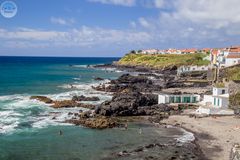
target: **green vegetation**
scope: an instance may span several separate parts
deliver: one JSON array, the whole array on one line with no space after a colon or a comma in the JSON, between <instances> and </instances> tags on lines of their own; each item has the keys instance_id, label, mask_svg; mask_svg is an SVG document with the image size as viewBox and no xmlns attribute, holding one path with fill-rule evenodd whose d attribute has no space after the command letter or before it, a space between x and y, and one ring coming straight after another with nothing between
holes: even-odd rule
<instances>
[{"instance_id":1,"label":"green vegetation","mask_svg":"<svg viewBox=\"0 0 240 160\"><path fill-rule=\"evenodd\" d=\"M218 83L217 84L216 82L215 87L220 88L224 88L225 86L225 84L221 82Z\"/></svg>"},{"instance_id":2,"label":"green vegetation","mask_svg":"<svg viewBox=\"0 0 240 160\"><path fill-rule=\"evenodd\" d=\"M236 109L240 108L240 92L237 93L233 95L230 95L229 99L230 105L230 106L232 109Z\"/></svg>"},{"instance_id":3,"label":"green vegetation","mask_svg":"<svg viewBox=\"0 0 240 160\"><path fill-rule=\"evenodd\" d=\"M198 54L180 54L182 55L170 54L161 55L155 54L156 55L140 54L128 54L119 60L118 64L121 65L139 66L143 66L156 68L160 68L167 67L175 65L177 66L186 65L199 65L197 66L204 65L208 65L210 62L207 60L203 60L204 57L206 57L206 54L196 53Z\"/></svg>"},{"instance_id":4,"label":"green vegetation","mask_svg":"<svg viewBox=\"0 0 240 160\"><path fill-rule=\"evenodd\" d=\"M226 71L225 77L226 75L226 78L228 78L228 80L240 80L240 65L238 65L230 68L226 68L225 72Z\"/></svg>"}]
</instances>

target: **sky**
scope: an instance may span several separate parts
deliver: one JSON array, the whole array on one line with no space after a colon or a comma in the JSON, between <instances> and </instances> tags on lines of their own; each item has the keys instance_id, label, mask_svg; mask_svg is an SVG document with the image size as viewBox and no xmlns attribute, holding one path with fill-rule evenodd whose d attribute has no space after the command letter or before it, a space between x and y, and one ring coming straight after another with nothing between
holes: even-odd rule
<instances>
[{"instance_id":1,"label":"sky","mask_svg":"<svg viewBox=\"0 0 240 160\"><path fill-rule=\"evenodd\" d=\"M12 18L6 18L0 15L0 55L11 56L60 56L83 57L120 57L131 50L135 50L153 48L161 49L174 48L209 48L224 47L240 44L240 0L50 0L11 0L17 4L17 14ZM1 5L5 0L0 0Z\"/></svg>"}]
</instances>

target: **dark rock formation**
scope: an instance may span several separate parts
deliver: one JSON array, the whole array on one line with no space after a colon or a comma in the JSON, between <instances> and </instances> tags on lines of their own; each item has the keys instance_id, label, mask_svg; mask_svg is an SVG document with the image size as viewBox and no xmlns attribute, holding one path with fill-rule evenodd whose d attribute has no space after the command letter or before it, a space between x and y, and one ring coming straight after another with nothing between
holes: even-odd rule
<instances>
[{"instance_id":1,"label":"dark rock formation","mask_svg":"<svg viewBox=\"0 0 240 160\"><path fill-rule=\"evenodd\" d=\"M72 101L98 101L101 100L97 97L87 97L83 95L79 96L73 96Z\"/></svg>"},{"instance_id":2,"label":"dark rock formation","mask_svg":"<svg viewBox=\"0 0 240 160\"><path fill-rule=\"evenodd\" d=\"M58 108L67 108L80 107L84 108L93 109L91 110L95 109L95 105L89 104L79 103L74 100L66 100L58 101L54 101L51 99L47 97L43 96L31 96L30 99L35 99L43 102L47 104L53 104L49 107ZM91 101L92 100L97 100L98 97L90 97ZM90 98L88 97L84 97L87 99Z\"/></svg>"},{"instance_id":3,"label":"dark rock formation","mask_svg":"<svg viewBox=\"0 0 240 160\"><path fill-rule=\"evenodd\" d=\"M120 92L126 89L130 89L135 91L144 92L160 91L162 87L158 84L154 84L152 80L151 80L146 76L140 75L142 76L133 76L129 74L124 74L117 79L110 82L109 85L100 85L96 87L93 87L95 90L109 92Z\"/></svg>"},{"instance_id":4,"label":"dark rock formation","mask_svg":"<svg viewBox=\"0 0 240 160\"><path fill-rule=\"evenodd\" d=\"M65 100L61 101L54 101L54 104L50 106L52 107L55 108L68 108L79 107L91 109L95 109L95 105L90 104L78 103L76 101L70 100Z\"/></svg>"},{"instance_id":5,"label":"dark rock formation","mask_svg":"<svg viewBox=\"0 0 240 160\"><path fill-rule=\"evenodd\" d=\"M118 93L113 97L111 101L106 101L101 104L95 111L98 114L105 116L129 116L146 115L150 115L154 113L155 107L148 107L157 104L157 97L156 95L152 95L142 94L139 92L133 92L129 91L131 92L124 92Z\"/></svg>"},{"instance_id":6,"label":"dark rock formation","mask_svg":"<svg viewBox=\"0 0 240 160\"><path fill-rule=\"evenodd\" d=\"M99 77L95 77L94 80L98 81L105 80L103 78Z\"/></svg>"},{"instance_id":7,"label":"dark rock formation","mask_svg":"<svg viewBox=\"0 0 240 160\"><path fill-rule=\"evenodd\" d=\"M89 128L98 129L112 128L116 126L118 124L114 119L105 117L102 116L89 118L88 116L86 117L82 115L80 118L76 119L67 120L66 122L68 123L72 123L72 124L84 126ZM86 114L90 114L88 113L83 113Z\"/></svg>"},{"instance_id":8,"label":"dark rock formation","mask_svg":"<svg viewBox=\"0 0 240 160\"><path fill-rule=\"evenodd\" d=\"M30 99L35 99L39 101L41 101L45 103L49 104L53 103L53 100L47 97L43 96L31 96Z\"/></svg>"}]
</instances>

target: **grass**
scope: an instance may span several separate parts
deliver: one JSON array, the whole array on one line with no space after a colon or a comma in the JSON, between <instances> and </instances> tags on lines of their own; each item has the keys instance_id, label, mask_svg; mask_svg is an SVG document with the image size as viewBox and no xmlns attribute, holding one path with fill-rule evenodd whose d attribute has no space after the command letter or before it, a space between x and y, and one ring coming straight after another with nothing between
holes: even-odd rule
<instances>
[{"instance_id":1,"label":"grass","mask_svg":"<svg viewBox=\"0 0 240 160\"><path fill-rule=\"evenodd\" d=\"M216 82L215 87L220 88L224 88L225 86L225 84L221 82L218 83L217 84Z\"/></svg>"},{"instance_id":2,"label":"grass","mask_svg":"<svg viewBox=\"0 0 240 160\"><path fill-rule=\"evenodd\" d=\"M230 80L240 80L240 65L238 65L233 67L227 68L226 69L226 78L228 78Z\"/></svg>"},{"instance_id":3,"label":"grass","mask_svg":"<svg viewBox=\"0 0 240 160\"><path fill-rule=\"evenodd\" d=\"M230 95L229 99L230 105L231 108L234 109L240 108L240 92L239 92L234 95Z\"/></svg>"},{"instance_id":4,"label":"grass","mask_svg":"<svg viewBox=\"0 0 240 160\"><path fill-rule=\"evenodd\" d=\"M207 60L203 60L204 56L205 57L207 56L204 54L198 53L196 54L184 54L180 55L174 54L157 55L139 54L128 54L126 55L118 61L118 64L121 65L140 66L150 67L157 68L161 68L176 65L176 66L189 65L197 65L199 66L204 65L208 65L210 62Z\"/></svg>"}]
</instances>

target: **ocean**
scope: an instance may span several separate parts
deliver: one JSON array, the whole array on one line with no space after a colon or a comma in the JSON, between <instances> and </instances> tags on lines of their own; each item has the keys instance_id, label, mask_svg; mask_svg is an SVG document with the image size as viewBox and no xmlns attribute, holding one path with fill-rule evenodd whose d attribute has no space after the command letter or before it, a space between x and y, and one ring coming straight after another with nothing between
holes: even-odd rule
<instances>
[{"instance_id":1,"label":"ocean","mask_svg":"<svg viewBox=\"0 0 240 160\"><path fill-rule=\"evenodd\" d=\"M129 129L125 131L119 128L100 130L95 130L63 123L63 121L69 118L68 112L78 112L80 108L54 109L43 103L35 100L30 100L29 97L33 95L42 95L47 96L55 100L71 99L74 95L97 96L100 98L100 102L89 102L95 104L111 99L111 95L93 90L91 86L97 85L118 77L125 72L114 70L97 69L86 67L90 65L110 63L120 58L68 58L64 57L60 58L52 57L0 57L0 160L61 160L70 159L91 160L106 159L123 150L140 146L138 145L153 143L157 141L162 142L166 142L179 139L185 140L192 136L179 129L173 127L156 129L153 125L148 124L134 123L129 125ZM94 80L95 77L100 77L106 79L102 81ZM158 153L167 156L172 153L164 151L164 153ZM142 134L138 134L139 127L143 129ZM64 132L62 136L58 134L60 130ZM134 158L139 159L139 157Z\"/></svg>"}]
</instances>

